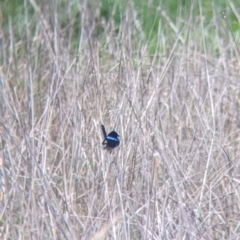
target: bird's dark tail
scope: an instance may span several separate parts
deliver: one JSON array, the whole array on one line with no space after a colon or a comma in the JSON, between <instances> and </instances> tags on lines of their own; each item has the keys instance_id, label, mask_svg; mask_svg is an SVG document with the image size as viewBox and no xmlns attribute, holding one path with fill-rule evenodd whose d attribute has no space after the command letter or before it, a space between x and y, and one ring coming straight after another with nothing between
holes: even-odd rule
<instances>
[{"instance_id":1,"label":"bird's dark tail","mask_svg":"<svg viewBox=\"0 0 240 240\"><path fill-rule=\"evenodd\" d=\"M107 137L106 131L104 125L101 125L102 130L104 137L104 141Z\"/></svg>"}]
</instances>

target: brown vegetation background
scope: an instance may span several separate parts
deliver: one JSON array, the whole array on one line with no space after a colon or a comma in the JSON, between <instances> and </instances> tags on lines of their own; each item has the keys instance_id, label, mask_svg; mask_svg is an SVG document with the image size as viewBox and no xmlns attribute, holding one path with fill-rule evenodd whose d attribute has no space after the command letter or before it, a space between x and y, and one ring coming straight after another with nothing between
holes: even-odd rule
<instances>
[{"instance_id":1,"label":"brown vegetation background","mask_svg":"<svg viewBox=\"0 0 240 240\"><path fill-rule=\"evenodd\" d=\"M106 19L100 15L100 4L89 5L84 1L76 5L80 14L73 15L70 2L60 9L55 1L39 3L32 1L24 1L24 22L14 23L9 20L7 27L1 29L1 49L2 55L0 95L1 133L3 144L3 162L5 190L1 204L1 239L197 239L238 239L240 235L239 156L240 119L239 108L240 83L239 76L239 36L232 32L226 14L213 10L213 18L206 23L201 3L193 5L184 20L179 14L175 23L162 8L158 8L160 18L158 28L151 30L154 38L144 32L135 5L130 0L118 25L112 15ZM103 122L109 132L115 129L120 135L121 146L110 155L104 151L101 144L103 138L100 127ZM230 4L228 9L239 14L239 9ZM194 15L195 8L199 15Z\"/></svg>"}]
</instances>

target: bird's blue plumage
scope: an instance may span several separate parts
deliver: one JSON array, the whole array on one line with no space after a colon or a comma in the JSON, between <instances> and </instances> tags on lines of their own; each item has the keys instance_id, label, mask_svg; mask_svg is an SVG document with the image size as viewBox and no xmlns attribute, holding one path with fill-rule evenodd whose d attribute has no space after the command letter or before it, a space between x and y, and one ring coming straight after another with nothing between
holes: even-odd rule
<instances>
[{"instance_id":1,"label":"bird's blue plumage","mask_svg":"<svg viewBox=\"0 0 240 240\"><path fill-rule=\"evenodd\" d=\"M118 138L120 136L114 131L113 131L107 135L106 132L104 125L101 126L104 137L104 142L103 140L102 145L105 145L105 148L110 151L111 151L118 146L119 146L120 142Z\"/></svg>"}]
</instances>

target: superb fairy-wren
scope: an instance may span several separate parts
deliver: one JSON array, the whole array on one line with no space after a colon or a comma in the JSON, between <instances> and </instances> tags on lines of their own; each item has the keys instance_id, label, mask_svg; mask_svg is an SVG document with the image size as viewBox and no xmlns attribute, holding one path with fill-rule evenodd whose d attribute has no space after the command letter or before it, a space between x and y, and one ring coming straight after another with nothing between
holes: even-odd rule
<instances>
[{"instance_id":1,"label":"superb fairy-wren","mask_svg":"<svg viewBox=\"0 0 240 240\"><path fill-rule=\"evenodd\" d=\"M118 146L119 146L120 142L118 138L120 136L114 131L113 131L107 135L104 125L101 125L102 130L104 137L104 141L103 139L102 145L105 145L104 149L105 149L111 152L112 150Z\"/></svg>"}]
</instances>

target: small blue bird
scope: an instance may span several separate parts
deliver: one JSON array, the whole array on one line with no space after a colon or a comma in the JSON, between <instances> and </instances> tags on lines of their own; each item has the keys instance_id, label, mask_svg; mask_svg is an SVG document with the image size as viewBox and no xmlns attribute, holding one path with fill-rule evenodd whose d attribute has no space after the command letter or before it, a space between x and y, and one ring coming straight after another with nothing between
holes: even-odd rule
<instances>
[{"instance_id":1,"label":"small blue bird","mask_svg":"<svg viewBox=\"0 0 240 240\"><path fill-rule=\"evenodd\" d=\"M120 142L118 138L120 136L114 131L113 131L107 135L104 125L101 125L102 130L104 137L104 142L103 140L102 145L105 145L104 149L105 149L111 152L112 150L118 146L119 146Z\"/></svg>"}]
</instances>

